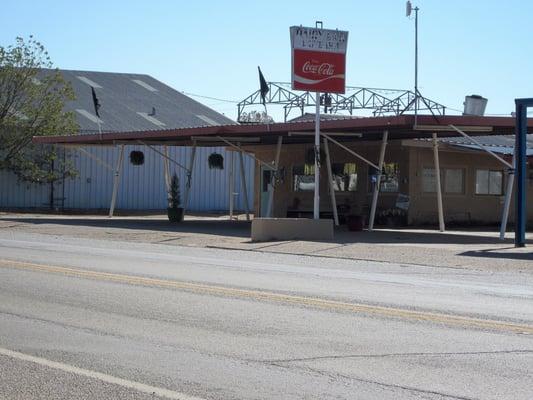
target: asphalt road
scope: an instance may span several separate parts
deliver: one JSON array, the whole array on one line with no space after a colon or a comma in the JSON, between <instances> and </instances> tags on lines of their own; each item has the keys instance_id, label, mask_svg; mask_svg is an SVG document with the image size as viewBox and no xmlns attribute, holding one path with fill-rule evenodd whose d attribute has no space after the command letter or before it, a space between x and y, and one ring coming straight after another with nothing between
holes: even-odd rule
<instances>
[{"instance_id":1,"label":"asphalt road","mask_svg":"<svg viewBox=\"0 0 533 400\"><path fill-rule=\"evenodd\" d=\"M7 399L209 399L533 399L533 265L531 273L501 273L308 257L145 244L98 241L4 231L0 233L0 398Z\"/></svg>"}]
</instances>

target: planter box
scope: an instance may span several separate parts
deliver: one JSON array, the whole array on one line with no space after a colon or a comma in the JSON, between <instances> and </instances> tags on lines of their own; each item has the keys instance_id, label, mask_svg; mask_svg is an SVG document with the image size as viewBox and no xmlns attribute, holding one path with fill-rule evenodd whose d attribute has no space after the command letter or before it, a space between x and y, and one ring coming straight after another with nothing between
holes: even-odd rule
<instances>
[{"instance_id":1,"label":"planter box","mask_svg":"<svg viewBox=\"0 0 533 400\"><path fill-rule=\"evenodd\" d=\"M182 222L184 217L183 212L183 208L167 208L167 212L168 218L170 222Z\"/></svg>"},{"instance_id":2,"label":"planter box","mask_svg":"<svg viewBox=\"0 0 533 400\"><path fill-rule=\"evenodd\" d=\"M252 241L291 240L333 240L333 221L330 219L321 219L317 220L302 218L255 218L252 222L251 237Z\"/></svg>"}]
</instances>

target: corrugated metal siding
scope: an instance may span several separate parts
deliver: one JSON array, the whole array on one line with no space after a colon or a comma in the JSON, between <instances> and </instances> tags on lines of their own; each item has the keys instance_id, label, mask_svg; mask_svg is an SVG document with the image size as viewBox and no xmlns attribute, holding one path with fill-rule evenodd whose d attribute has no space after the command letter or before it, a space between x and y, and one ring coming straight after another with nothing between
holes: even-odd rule
<instances>
[{"instance_id":1,"label":"corrugated metal siding","mask_svg":"<svg viewBox=\"0 0 533 400\"><path fill-rule=\"evenodd\" d=\"M17 178L14 174L1 170L0 171L0 207L31 207L36 208L41 207L45 207L49 204L50 192L50 185L27 184L23 182L19 182Z\"/></svg>"},{"instance_id":2,"label":"corrugated metal siding","mask_svg":"<svg viewBox=\"0 0 533 400\"><path fill-rule=\"evenodd\" d=\"M164 181L163 157L144 146L127 146L124 150L124 161L117 200L116 208L128 210L146 210L165 209L167 205ZM229 210L229 165L231 153L222 147L216 148L198 148L192 182L189 210L198 211L210 211ZM78 178L65 181L65 188L60 184L55 184L56 207L61 207L64 189L64 207L74 209L100 209L109 207L112 191L114 173L80 152L74 150L70 156L79 172ZM28 208L45 207L49 205L50 185L33 185L17 182L16 176L0 170L0 207L21 207ZM84 147L88 151L115 168L119 155L119 148L99 147ZM235 209L244 210L244 198L241 187L239 155L235 153L235 192L240 193L235 198ZM184 166L188 166L191 155L191 147L168 147L170 157ZM253 203L254 160L246 155L244 160L250 208ZM209 170L207 160L212 151L224 155L224 170ZM171 174L175 171L180 179L181 193L183 199L187 179L185 171L170 162ZM145 161L142 166L134 166L129 159L131 150L144 151ZM155 147L161 152L163 147Z\"/></svg>"}]
</instances>

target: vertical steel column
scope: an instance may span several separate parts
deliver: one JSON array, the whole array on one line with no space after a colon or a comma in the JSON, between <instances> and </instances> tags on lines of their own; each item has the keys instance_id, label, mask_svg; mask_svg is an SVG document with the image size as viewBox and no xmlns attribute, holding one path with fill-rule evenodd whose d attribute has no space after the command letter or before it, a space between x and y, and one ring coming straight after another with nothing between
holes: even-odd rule
<instances>
[{"instance_id":1,"label":"vertical steel column","mask_svg":"<svg viewBox=\"0 0 533 400\"><path fill-rule=\"evenodd\" d=\"M320 153L320 94L318 91L316 94L316 103L315 126L315 142L314 140L315 148L314 150L315 154L315 173L314 202L314 209L313 213L314 219L320 219L319 213L320 191L320 159L319 161Z\"/></svg>"},{"instance_id":2,"label":"vertical steel column","mask_svg":"<svg viewBox=\"0 0 533 400\"><path fill-rule=\"evenodd\" d=\"M234 171L235 167L234 158L234 151L230 151L231 156L230 157L229 181L229 219L231 220L233 219L234 203L234 197L235 193L234 184Z\"/></svg>"},{"instance_id":3,"label":"vertical steel column","mask_svg":"<svg viewBox=\"0 0 533 400\"><path fill-rule=\"evenodd\" d=\"M500 231L500 240L504 240L507 226L510 207L511 200L513 189L515 176L515 172L514 168L516 161L516 150L513 153L513 158L512 162L513 168L508 168L507 180L507 184L503 209Z\"/></svg>"},{"instance_id":4,"label":"vertical steel column","mask_svg":"<svg viewBox=\"0 0 533 400\"><path fill-rule=\"evenodd\" d=\"M369 228L368 226L369 231L373 231L374 225L375 215L377 206L378 196L380 190L380 186L383 167L385 152L387 144L388 138L388 130L385 130L383 134L381 147L380 152L378 165L379 169L375 185L373 189L373 194L369 222Z\"/></svg>"},{"instance_id":5,"label":"vertical steel column","mask_svg":"<svg viewBox=\"0 0 533 400\"><path fill-rule=\"evenodd\" d=\"M121 145L120 148L119 158L117 162L117 165L115 170L114 183L111 202L109 213L109 217L110 219L113 215L115 207L119 184L121 171L122 171L124 151L124 145Z\"/></svg>"},{"instance_id":6,"label":"vertical steel column","mask_svg":"<svg viewBox=\"0 0 533 400\"><path fill-rule=\"evenodd\" d=\"M249 221L250 219L250 210L248 196L245 171L244 164L243 150L242 152L242 149L239 153L240 168L241 182L241 191L242 191L244 195L244 199L246 215L246 220ZM240 147L240 143L238 143L239 148Z\"/></svg>"},{"instance_id":7,"label":"vertical steel column","mask_svg":"<svg viewBox=\"0 0 533 400\"><path fill-rule=\"evenodd\" d=\"M525 242L526 218L527 213L526 204L526 192L527 194L526 177L527 149L527 106L533 106L533 99L516 99L516 142L515 146L516 158L516 163L515 167L517 186L516 190L515 229L515 247L525 247Z\"/></svg>"},{"instance_id":8,"label":"vertical steel column","mask_svg":"<svg viewBox=\"0 0 533 400\"><path fill-rule=\"evenodd\" d=\"M277 148L275 158L275 162L273 171L271 171L271 179L269 187L269 197L266 216L272 218L273 207L274 195L274 183L273 183L276 178L275 174L279 173L278 172L279 163L282 141L282 136L278 136Z\"/></svg>"},{"instance_id":9,"label":"vertical steel column","mask_svg":"<svg viewBox=\"0 0 533 400\"><path fill-rule=\"evenodd\" d=\"M328 177L329 183L330 192L334 222L336 226L339 226L338 212L337 209L335 193L333 182L332 166L331 161L328 142L327 138L323 139L326 157Z\"/></svg>"},{"instance_id":10,"label":"vertical steel column","mask_svg":"<svg viewBox=\"0 0 533 400\"><path fill-rule=\"evenodd\" d=\"M167 197L170 190L170 180L171 182L170 173L170 169L168 155L168 146L164 145L163 148L164 155L163 159L164 167L164 176L166 188Z\"/></svg>"},{"instance_id":11,"label":"vertical steel column","mask_svg":"<svg viewBox=\"0 0 533 400\"><path fill-rule=\"evenodd\" d=\"M438 148L437 133L432 133L433 141L433 147L434 159L436 182L436 189L438 210L439 228L440 232L444 232L445 228L443 210L442 192L440 174L440 166Z\"/></svg>"},{"instance_id":12,"label":"vertical steel column","mask_svg":"<svg viewBox=\"0 0 533 400\"><path fill-rule=\"evenodd\" d=\"M192 182L192 175L194 167L195 160L197 147L196 141L193 141L193 145L191 153L191 157L189 162L189 166L187 172L187 180L186 184L185 197L183 207L183 214L185 217L185 213L188 208L189 204L190 194Z\"/></svg>"}]
</instances>

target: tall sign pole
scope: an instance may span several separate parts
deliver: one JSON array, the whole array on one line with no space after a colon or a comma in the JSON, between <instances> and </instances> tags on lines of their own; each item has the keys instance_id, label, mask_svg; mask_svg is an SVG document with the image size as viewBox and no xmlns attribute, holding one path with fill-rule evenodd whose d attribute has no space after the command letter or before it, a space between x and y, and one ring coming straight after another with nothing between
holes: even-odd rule
<instances>
[{"instance_id":1,"label":"tall sign pole","mask_svg":"<svg viewBox=\"0 0 533 400\"><path fill-rule=\"evenodd\" d=\"M415 11L415 72L414 93L415 97L414 101L415 115L415 126L417 126L418 102L419 93L418 88L418 15L419 7L412 8L412 4L411 1L406 1L406 17L410 17L413 10Z\"/></svg>"},{"instance_id":2,"label":"tall sign pole","mask_svg":"<svg viewBox=\"0 0 533 400\"><path fill-rule=\"evenodd\" d=\"M318 220L320 217L319 215L320 211L319 207L320 199L319 193L320 193L320 132L320 92L316 92L315 128L314 153L314 168L315 183L314 187L313 218Z\"/></svg>"},{"instance_id":3,"label":"tall sign pole","mask_svg":"<svg viewBox=\"0 0 533 400\"><path fill-rule=\"evenodd\" d=\"M345 93L346 54L348 35L347 31L322 29L322 22L317 22L315 28L298 26L290 27L292 55L292 89L305 91L316 92L315 137L314 143L315 167L314 203L313 212L314 219L319 219L320 181L320 93Z\"/></svg>"}]
</instances>

